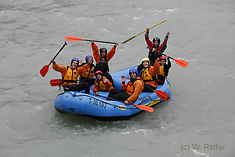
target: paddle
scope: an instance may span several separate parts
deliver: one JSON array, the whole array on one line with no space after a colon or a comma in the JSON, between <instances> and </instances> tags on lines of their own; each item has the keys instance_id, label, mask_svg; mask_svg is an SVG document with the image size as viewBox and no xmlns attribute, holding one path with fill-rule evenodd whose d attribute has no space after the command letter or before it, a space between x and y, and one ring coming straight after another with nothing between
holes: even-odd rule
<instances>
[{"instance_id":1,"label":"paddle","mask_svg":"<svg viewBox=\"0 0 235 157\"><path fill-rule=\"evenodd\" d=\"M165 101L166 101L168 97L167 93L164 92L159 90L153 90L158 96L160 98L164 100Z\"/></svg>"},{"instance_id":2,"label":"paddle","mask_svg":"<svg viewBox=\"0 0 235 157\"><path fill-rule=\"evenodd\" d=\"M122 44L123 44L133 39L146 31L145 29L144 31L143 31L136 35L122 42ZM148 28L150 29L166 21L167 20L164 20L160 22Z\"/></svg>"},{"instance_id":3,"label":"paddle","mask_svg":"<svg viewBox=\"0 0 235 157\"><path fill-rule=\"evenodd\" d=\"M187 67L189 63L186 61L179 59L175 59L169 56L170 59L174 60L176 64L180 65L180 66L185 68L186 67ZM167 55L163 54L161 54L165 56Z\"/></svg>"},{"instance_id":4,"label":"paddle","mask_svg":"<svg viewBox=\"0 0 235 157\"><path fill-rule=\"evenodd\" d=\"M153 112L155 110L151 107L142 105L131 104L134 106L138 108L149 112ZM104 96L100 95L96 95L98 96L106 98L117 101L124 103L124 101L123 101L109 97Z\"/></svg>"},{"instance_id":5,"label":"paddle","mask_svg":"<svg viewBox=\"0 0 235 157\"><path fill-rule=\"evenodd\" d=\"M154 90L148 86L146 85L144 86L152 90L156 93L158 97L165 101L167 100L168 96L168 94L162 91L158 90Z\"/></svg>"},{"instance_id":6,"label":"paddle","mask_svg":"<svg viewBox=\"0 0 235 157\"><path fill-rule=\"evenodd\" d=\"M62 79L53 79L51 80L50 81L50 85L53 86L57 86L62 85Z\"/></svg>"},{"instance_id":7,"label":"paddle","mask_svg":"<svg viewBox=\"0 0 235 157\"><path fill-rule=\"evenodd\" d=\"M153 112L155 110L151 107L145 106L143 105L141 105L131 104L134 106L138 108L149 112Z\"/></svg>"},{"instance_id":8,"label":"paddle","mask_svg":"<svg viewBox=\"0 0 235 157\"><path fill-rule=\"evenodd\" d=\"M57 86L62 85L62 79L53 79L51 80L50 81L50 85L53 86ZM87 79L83 79L81 80L85 80ZM93 79L92 77L91 79Z\"/></svg>"},{"instance_id":9,"label":"paddle","mask_svg":"<svg viewBox=\"0 0 235 157\"><path fill-rule=\"evenodd\" d=\"M92 40L85 39L81 39L77 37L70 36L66 36L65 39L65 40L70 41L90 41ZM114 42L110 42L104 41L94 40L94 42L108 43L111 44L117 44Z\"/></svg>"},{"instance_id":10,"label":"paddle","mask_svg":"<svg viewBox=\"0 0 235 157\"><path fill-rule=\"evenodd\" d=\"M43 66L43 67L40 71L41 76L44 77L47 73L49 69L49 67L51 63L51 62L47 65ZM54 57L52 60L54 60L65 46L66 45L67 45L66 41L64 44L58 52Z\"/></svg>"}]
</instances>

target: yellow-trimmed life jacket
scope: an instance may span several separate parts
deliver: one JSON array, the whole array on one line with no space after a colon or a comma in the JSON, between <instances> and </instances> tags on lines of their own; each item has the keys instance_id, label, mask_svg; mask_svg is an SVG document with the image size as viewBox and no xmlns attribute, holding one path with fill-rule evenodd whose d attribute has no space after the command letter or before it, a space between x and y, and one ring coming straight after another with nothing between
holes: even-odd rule
<instances>
[{"instance_id":1,"label":"yellow-trimmed life jacket","mask_svg":"<svg viewBox=\"0 0 235 157\"><path fill-rule=\"evenodd\" d=\"M109 91L109 90L103 82L104 81L95 81L96 86L99 88L99 91L106 91L104 92L108 91Z\"/></svg>"},{"instance_id":2,"label":"yellow-trimmed life jacket","mask_svg":"<svg viewBox=\"0 0 235 157\"><path fill-rule=\"evenodd\" d=\"M88 68L88 69L80 75L84 78L93 78L94 76L94 65L92 68Z\"/></svg>"},{"instance_id":3,"label":"yellow-trimmed life jacket","mask_svg":"<svg viewBox=\"0 0 235 157\"><path fill-rule=\"evenodd\" d=\"M158 75L167 76L168 76L169 70L169 68L167 74L165 74L164 67L164 65L162 65L159 67L159 71Z\"/></svg>"},{"instance_id":4,"label":"yellow-trimmed life jacket","mask_svg":"<svg viewBox=\"0 0 235 157\"><path fill-rule=\"evenodd\" d=\"M62 81L63 83L67 83L71 82L72 83L77 84L78 76L78 74L77 69L72 70L68 65L67 67L67 71L65 75L64 76L63 78L62 76Z\"/></svg>"},{"instance_id":5,"label":"yellow-trimmed life jacket","mask_svg":"<svg viewBox=\"0 0 235 157\"><path fill-rule=\"evenodd\" d=\"M149 67L142 70L141 73L141 78L144 82L148 81L152 81L156 80L156 76L153 77L149 72L150 65Z\"/></svg>"}]
</instances>

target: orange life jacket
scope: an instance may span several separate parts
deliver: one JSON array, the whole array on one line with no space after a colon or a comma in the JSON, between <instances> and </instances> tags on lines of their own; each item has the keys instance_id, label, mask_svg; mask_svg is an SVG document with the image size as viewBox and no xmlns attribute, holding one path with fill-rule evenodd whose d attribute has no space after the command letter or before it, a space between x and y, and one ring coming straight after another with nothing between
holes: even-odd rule
<instances>
[{"instance_id":1,"label":"orange life jacket","mask_svg":"<svg viewBox=\"0 0 235 157\"><path fill-rule=\"evenodd\" d=\"M94 76L94 66L92 66L92 67L87 69L86 71L81 74L81 77L86 78L93 78Z\"/></svg>"},{"instance_id":2,"label":"orange life jacket","mask_svg":"<svg viewBox=\"0 0 235 157\"><path fill-rule=\"evenodd\" d=\"M69 66L67 66L67 70L66 74L62 78L63 85L68 84L68 83L71 84L77 84L78 77L78 73L77 69L72 70Z\"/></svg>"},{"instance_id":3,"label":"orange life jacket","mask_svg":"<svg viewBox=\"0 0 235 157\"><path fill-rule=\"evenodd\" d=\"M149 67L142 70L141 73L141 78L144 82L151 81L155 81L156 80L156 76L152 76L149 72L150 65Z\"/></svg>"},{"instance_id":4,"label":"orange life jacket","mask_svg":"<svg viewBox=\"0 0 235 157\"><path fill-rule=\"evenodd\" d=\"M108 89L103 82L104 81L95 81L96 86L99 88L99 91L108 91Z\"/></svg>"},{"instance_id":5,"label":"orange life jacket","mask_svg":"<svg viewBox=\"0 0 235 157\"><path fill-rule=\"evenodd\" d=\"M99 92L100 91L108 92L113 88L112 85L109 80L107 80L108 82L107 83L111 84L111 87L103 82L103 80L96 80L94 84L95 84L95 87L98 87ZM104 75L103 77L105 77Z\"/></svg>"},{"instance_id":6,"label":"orange life jacket","mask_svg":"<svg viewBox=\"0 0 235 157\"><path fill-rule=\"evenodd\" d=\"M127 91L125 92L128 93L130 96L127 100L131 103L138 99L139 94L141 94L141 92L142 92L144 88L144 84L140 77L137 77L136 80L132 81L130 81L126 84L122 84L122 89Z\"/></svg>"},{"instance_id":7,"label":"orange life jacket","mask_svg":"<svg viewBox=\"0 0 235 157\"><path fill-rule=\"evenodd\" d=\"M129 81L127 84L126 89L127 92L133 94L135 89L134 84L134 83L136 80L140 80L142 79L137 79L133 82Z\"/></svg>"}]
</instances>

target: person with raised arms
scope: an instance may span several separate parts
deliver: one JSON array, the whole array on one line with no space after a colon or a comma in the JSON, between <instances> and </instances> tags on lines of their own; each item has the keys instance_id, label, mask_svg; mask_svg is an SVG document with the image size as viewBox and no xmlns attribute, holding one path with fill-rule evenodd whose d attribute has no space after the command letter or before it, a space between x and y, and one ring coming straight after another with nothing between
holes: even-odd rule
<instances>
[{"instance_id":1,"label":"person with raised arms","mask_svg":"<svg viewBox=\"0 0 235 157\"><path fill-rule=\"evenodd\" d=\"M91 46L93 51L93 55L96 62L95 71L99 70L103 72L103 75L111 81L112 84L113 82L113 80L111 76L108 72L109 72L109 68L108 63L113 56L114 56L118 42L113 46L111 50L107 53L107 49L105 48L100 48L100 53L97 46L94 42L94 40L91 40Z\"/></svg>"},{"instance_id":2,"label":"person with raised arms","mask_svg":"<svg viewBox=\"0 0 235 157\"><path fill-rule=\"evenodd\" d=\"M56 71L60 72L62 75L62 85L64 89L64 91L80 91L85 90L85 93L89 94L90 92L90 86L86 84L82 83L77 84L78 77L82 72L87 70L89 67L90 66L89 63L86 64L81 67L78 67L79 61L79 59L77 58L73 58L71 61L71 65L69 66L62 66L58 64L53 60L51 60L51 63L53 63L53 69Z\"/></svg>"},{"instance_id":3,"label":"person with raised arms","mask_svg":"<svg viewBox=\"0 0 235 157\"><path fill-rule=\"evenodd\" d=\"M127 78L126 79L123 75L122 78L122 84L121 86L122 90L120 89L112 89L109 94L107 99L110 100L115 100L125 101L123 102L127 105L132 103L138 99L138 97L141 93L144 88L144 84L141 79L142 78L138 77L138 73L137 69L130 69L129 72L130 78L130 80L126 85L125 82Z\"/></svg>"},{"instance_id":4,"label":"person with raised arms","mask_svg":"<svg viewBox=\"0 0 235 157\"><path fill-rule=\"evenodd\" d=\"M155 62L156 59L162 56L162 54L165 50L167 47L167 42L170 34L170 30L168 30L164 40L162 44L160 46L160 38L156 37L154 37L152 43L149 39L149 30L151 29L147 28L146 31L145 35L145 39L149 49L149 53L148 57L150 60L150 65L153 66Z\"/></svg>"},{"instance_id":5,"label":"person with raised arms","mask_svg":"<svg viewBox=\"0 0 235 157\"><path fill-rule=\"evenodd\" d=\"M99 94L98 91L110 92L111 89L113 89L113 86L111 82L104 76L103 77L103 72L99 70L98 69L95 73L96 79L94 83L94 88L93 90L94 94L98 95Z\"/></svg>"},{"instance_id":6,"label":"person with raised arms","mask_svg":"<svg viewBox=\"0 0 235 157\"><path fill-rule=\"evenodd\" d=\"M156 77L160 70L159 69L160 65L158 61L156 60L153 67L152 65L151 67L150 62L151 61L147 58L144 58L143 57L142 62L138 67L139 68L137 68L140 74L140 76L143 81L145 85L144 90L143 88L143 92L152 92L156 89L158 85L157 81L157 77Z\"/></svg>"}]
</instances>

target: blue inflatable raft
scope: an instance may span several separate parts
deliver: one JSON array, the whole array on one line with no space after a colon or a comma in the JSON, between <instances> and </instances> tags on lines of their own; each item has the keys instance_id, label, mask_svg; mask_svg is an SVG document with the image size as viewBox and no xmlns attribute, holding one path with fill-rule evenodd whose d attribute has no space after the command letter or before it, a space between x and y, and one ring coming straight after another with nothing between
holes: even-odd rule
<instances>
[{"instance_id":1,"label":"blue inflatable raft","mask_svg":"<svg viewBox=\"0 0 235 157\"><path fill-rule=\"evenodd\" d=\"M80 92L66 92L59 94L55 100L55 107L59 112L64 113L74 113L80 115L84 115L91 116L102 119L126 119L142 111L142 110L132 105L126 105L120 101L106 100L108 93L99 91L99 95L105 96L103 97L94 95L93 91L92 91L94 87L92 85L90 94L87 94L82 91ZM155 105L163 100L159 98L155 92L142 92L137 99L133 104L140 105L151 106ZM124 77L129 78L129 71L132 67L117 72L111 73L114 83L114 88L121 89L121 76L126 76ZM170 97L170 91L171 87L169 82L166 78L164 85L159 85L156 90L160 90L168 94L168 97ZM129 81L127 79L126 83Z\"/></svg>"}]
</instances>

